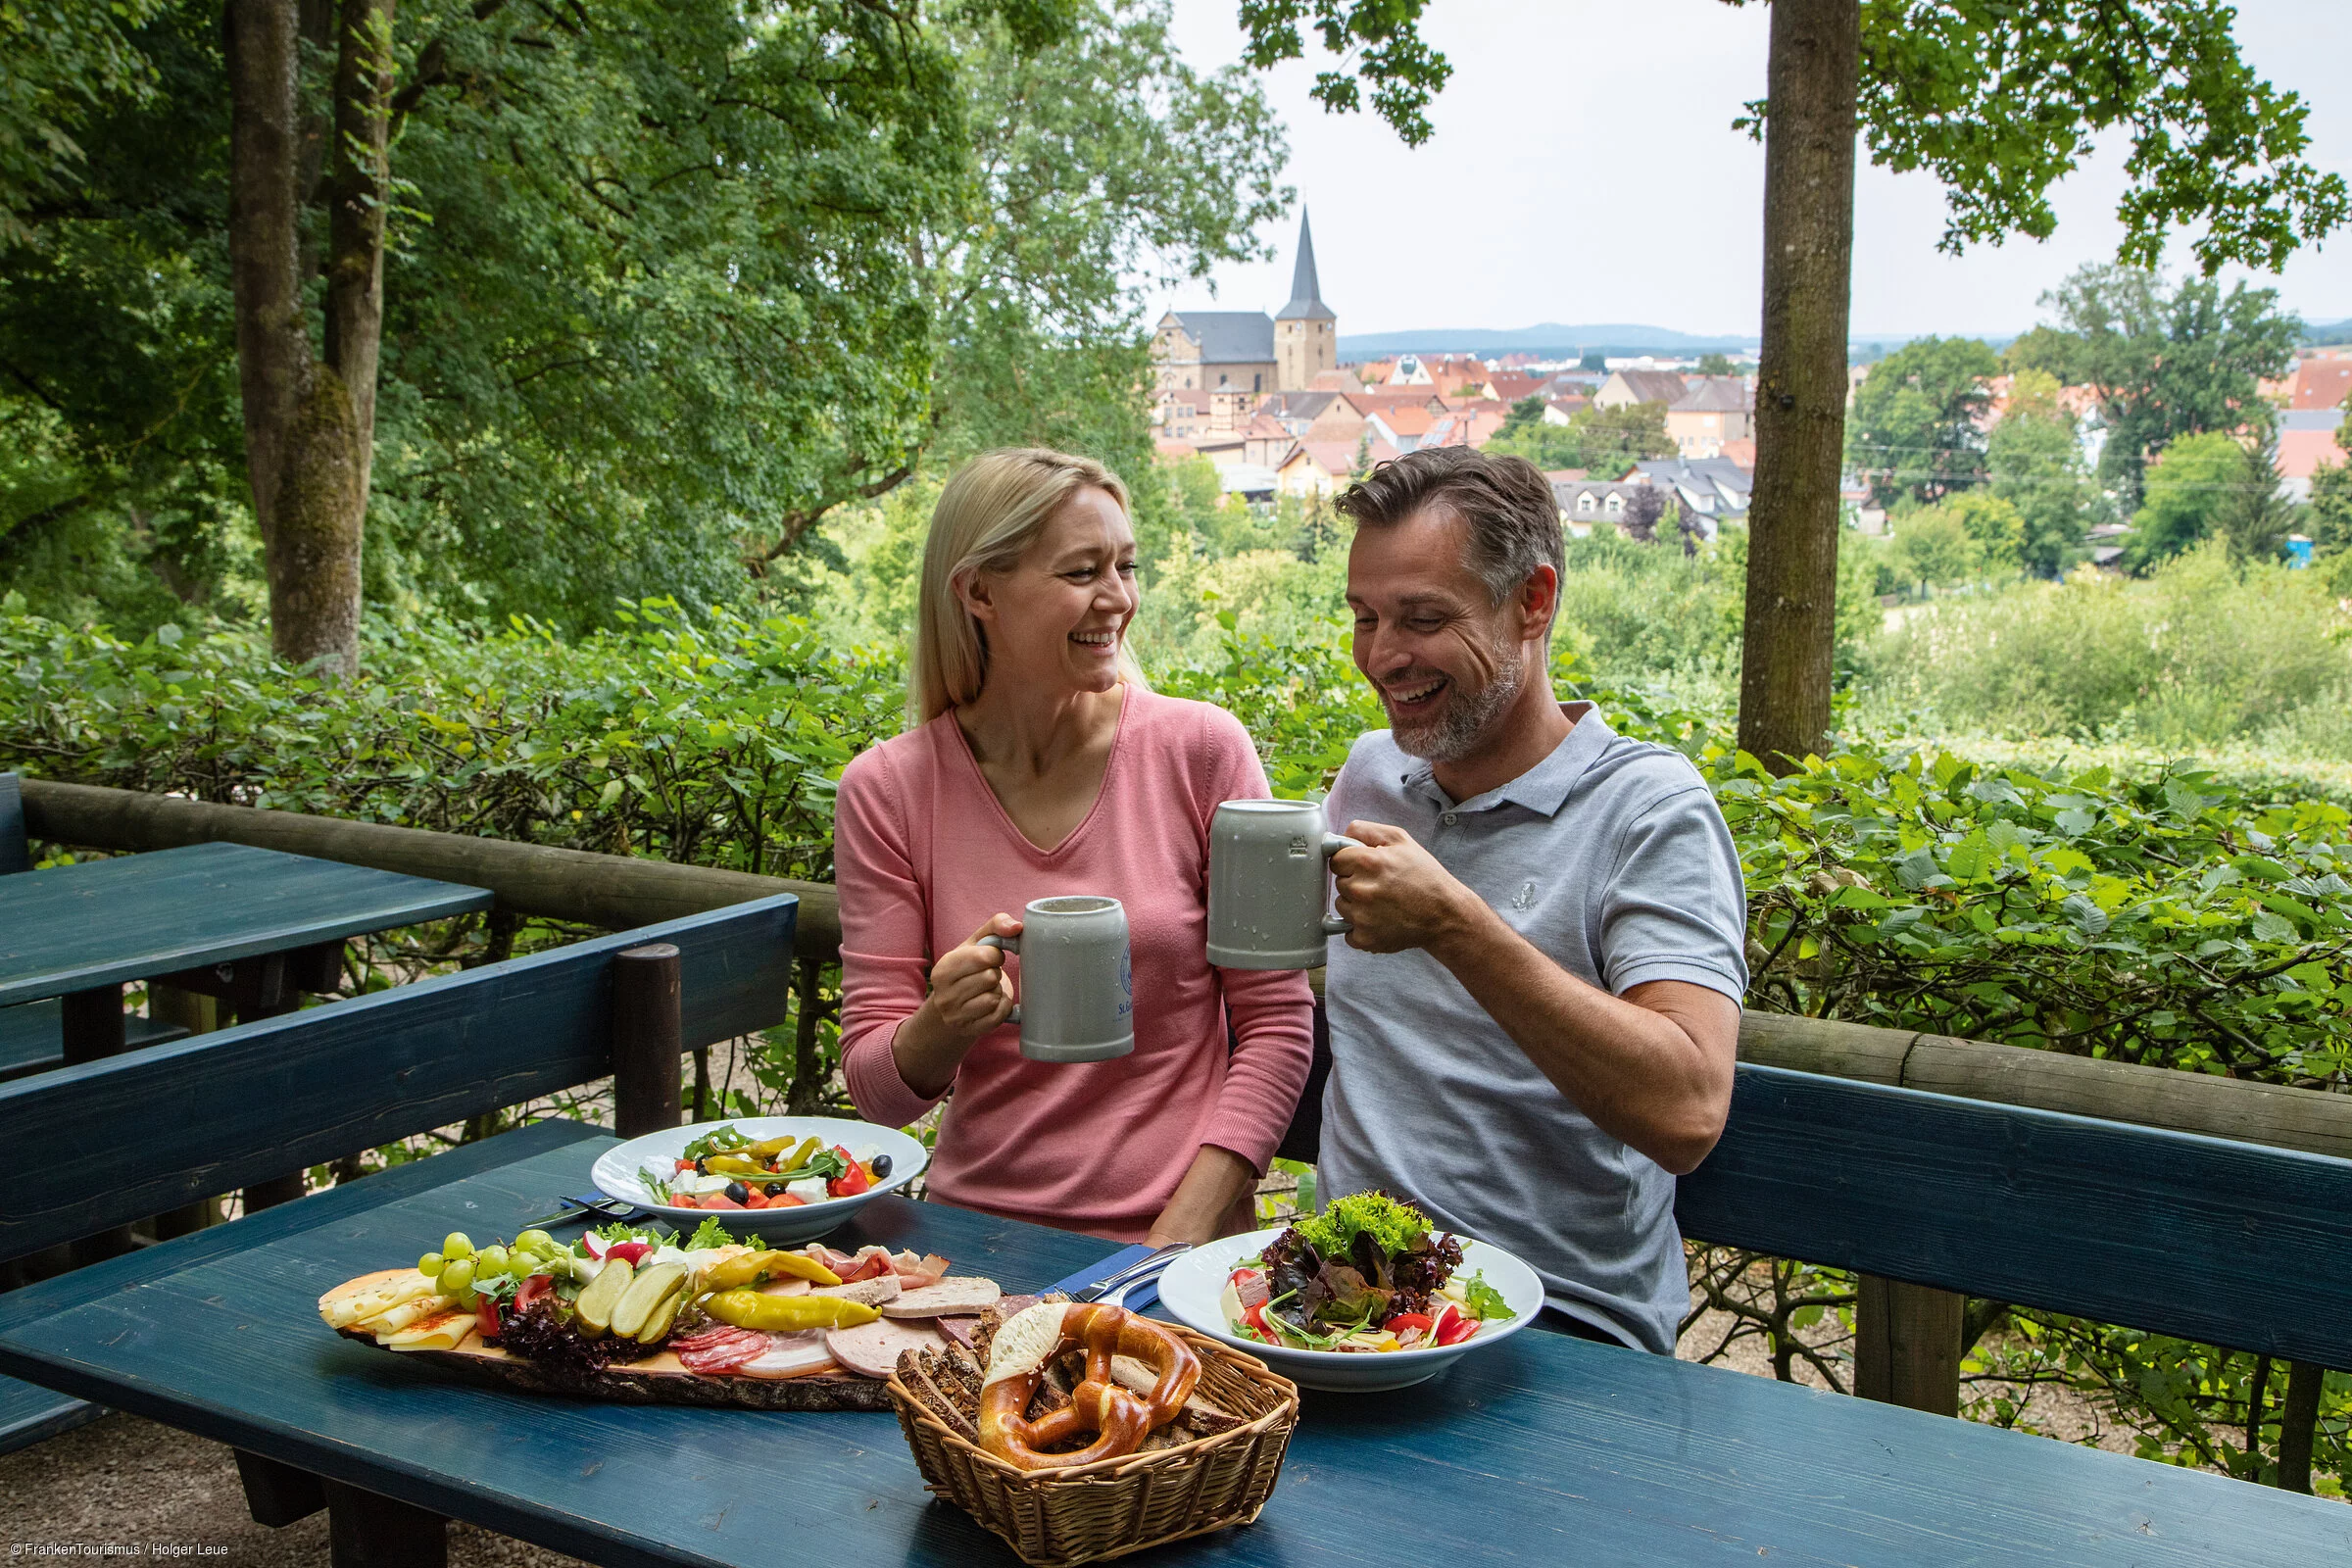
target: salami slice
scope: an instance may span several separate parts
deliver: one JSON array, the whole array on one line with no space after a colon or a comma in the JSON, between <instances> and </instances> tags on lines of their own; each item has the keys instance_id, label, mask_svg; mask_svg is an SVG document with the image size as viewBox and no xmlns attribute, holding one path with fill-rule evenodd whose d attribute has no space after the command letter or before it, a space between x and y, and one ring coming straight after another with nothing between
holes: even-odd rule
<instances>
[{"instance_id":1,"label":"salami slice","mask_svg":"<svg viewBox=\"0 0 2352 1568\"><path fill-rule=\"evenodd\" d=\"M677 1353L680 1363L689 1371L708 1376L731 1371L765 1353L769 1348L769 1338L766 1334L740 1330L736 1335L724 1341L695 1350Z\"/></svg>"},{"instance_id":2,"label":"salami slice","mask_svg":"<svg viewBox=\"0 0 2352 1568\"><path fill-rule=\"evenodd\" d=\"M826 1348L842 1367L870 1378L886 1379L895 1371L900 1354L908 1348L944 1352L949 1342L928 1324L884 1319L849 1328L829 1330L825 1334Z\"/></svg>"}]
</instances>

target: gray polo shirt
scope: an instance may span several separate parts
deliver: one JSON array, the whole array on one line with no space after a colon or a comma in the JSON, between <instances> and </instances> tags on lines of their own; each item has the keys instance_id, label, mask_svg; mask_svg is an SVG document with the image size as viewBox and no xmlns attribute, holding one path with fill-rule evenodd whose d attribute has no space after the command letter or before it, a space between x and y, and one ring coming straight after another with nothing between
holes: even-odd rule
<instances>
[{"instance_id":1,"label":"gray polo shirt","mask_svg":"<svg viewBox=\"0 0 2352 1568\"><path fill-rule=\"evenodd\" d=\"M1324 1105L1318 1187L1327 1198L1381 1187L1419 1203L1437 1225L1499 1245L1537 1268L1552 1305L1638 1348L1670 1354L1690 1298L1670 1173L1592 1123L1553 1086L1444 967L1422 951L1369 955L1332 940L1326 991L1333 1060ZM1402 827L1527 939L1578 978L1618 994L1647 980L1685 980L1739 1000L1746 989L1744 886L1735 845L1702 778L1679 752L1616 735L1588 702L1562 706L1575 727L1544 761L1494 791L1455 804L1437 786L1430 763L1402 753L1386 730L1366 734L1354 746L1326 806L1335 831L1359 818Z\"/></svg>"}]
</instances>

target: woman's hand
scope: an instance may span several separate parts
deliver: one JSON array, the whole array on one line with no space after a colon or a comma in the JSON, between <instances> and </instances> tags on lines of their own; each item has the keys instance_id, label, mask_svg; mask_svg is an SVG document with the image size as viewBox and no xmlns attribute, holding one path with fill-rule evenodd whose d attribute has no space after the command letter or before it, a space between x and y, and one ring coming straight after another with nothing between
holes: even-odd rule
<instances>
[{"instance_id":1,"label":"woman's hand","mask_svg":"<svg viewBox=\"0 0 2352 1568\"><path fill-rule=\"evenodd\" d=\"M901 1024L893 1040L893 1057L906 1087L927 1099L945 1094L965 1054L978 1040L1002 1024L1013 1007L1013 996L1001 949L979 946L983 936L1013 937L1022 931L1022 921L1000 911L981 926L970 940L942 956L931 970L929 994L920 1007Z\"/></svg>"},{"instance_id":2,"label":"woman's hand","mask_svg":"<svg viewBox=\"0 0 2352 1568\"><path fill-rule=\"evenodd\" d=\"M1147 1237L1147 1245L1154 1248L1175 1243L1199 1244L1221 1236L1241 1234L1255 1228L1254 1205L1257 1172L1244 1156L1216 1145L1203 1145Z\"/></svg>"}]
</instances>

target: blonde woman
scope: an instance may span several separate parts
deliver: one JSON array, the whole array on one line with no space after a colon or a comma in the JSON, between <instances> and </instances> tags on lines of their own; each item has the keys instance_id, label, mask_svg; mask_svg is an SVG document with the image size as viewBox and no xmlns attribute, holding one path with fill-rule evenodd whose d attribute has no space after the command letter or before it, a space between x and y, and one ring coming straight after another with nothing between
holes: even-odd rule
<instances>
[{"instance_id":1,"label":"blonde woman","mask_svg":"<svg viewBox=\"0 0 2352 1568\"><path fill-rule=\"evenodd\" d=\"M1303 976L1212 969L1204 956L1206 861L1210 817L1220 801L1267 794L1263 771L1240 723L1218 708L1152 694L1123 640L1139 601L1125 485L1101 464L1043 449L989 452L961 467L944 487L925 547L913 648L908 731L858 758L840 781L835 860L842 923L844 1076L861 1115L880 1124L911 1123L952 1092L929 1180L939 1200L1123 1241L1196 1242L1248 1227L1250 1196L1289 1122L1310 1066L1311 1001ZM1131 926L1136 1047L1130 1055L1079 1066L1022 1058L1003 955L977 939L1021 931L1015 913L1036 898L1086 893L1121 899Z\"/></svg>"}]
</instances>

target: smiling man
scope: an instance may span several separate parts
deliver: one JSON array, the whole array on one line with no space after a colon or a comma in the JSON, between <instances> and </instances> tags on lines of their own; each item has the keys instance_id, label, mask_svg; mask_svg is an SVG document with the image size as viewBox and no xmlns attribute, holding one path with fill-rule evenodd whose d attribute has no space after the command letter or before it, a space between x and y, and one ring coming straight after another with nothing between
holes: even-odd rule
<instances>
[{"instance_id":1,"label":"smiling man","mask_svg":"<svg viewBox=\"0 0 2352 1568\"><path fill-rule=\"evenodd\" d=\"M1679 752L1616 735L1590 703L1558 704L1548 681L1548 647L1564 557L1550 485L1525 460L1443 447L1386 463L1338 501L1357 528L1348 570L1356 663L1381 696L1393 728L1361 737L1339 775L1326 809L1360 845L1336 855L1337 909L1354 928L1329 958L1327 998L1334 1063L1324 1102L1320 1180L1326 1194L1382 1188L1416 1200L1438 1225L1497 1244L1529 1261L1545 1279L1548 1328L1670 1354L1690 1297L1673 1206L1674 1175L1694 1168L1719 1138L1730 1102L1744 967L1744 894L1735 846L1702 779Z\"/></svg>"}]
</instances>

